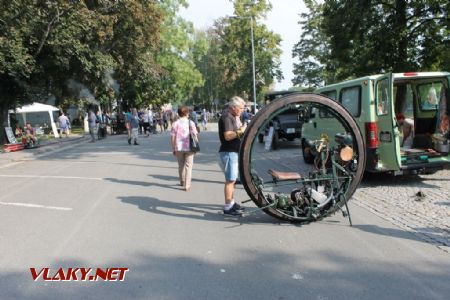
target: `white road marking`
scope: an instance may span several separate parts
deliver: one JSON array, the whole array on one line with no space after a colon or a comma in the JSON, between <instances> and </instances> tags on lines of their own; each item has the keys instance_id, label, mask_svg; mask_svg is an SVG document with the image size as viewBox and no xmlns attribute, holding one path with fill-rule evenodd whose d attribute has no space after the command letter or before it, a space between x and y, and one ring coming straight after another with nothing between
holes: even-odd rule
<instances>
[{"instance_id":1,"label":"white road marking","mask_svg":"<svg viewBox=\"0 0 450 300\"><path fill-rule=\"evenodd\" d=\"M47 206L35 204L25 203L16 203L0 202L0 205L9 206L30 207L28 208L41 208L46 209L59 210L68 211L73 210L72 208L64 207Z\"/></svg>"},{"instance_id":2,"label":"white road marking","mask_svg":"<svg viewBox=\"0 0 450 300\"><path fill-rule=\"evenodd\" d=\"M17 178L29 178L52 179L74 179L93 180L100 180L98 181L104 180L103 178L87 177L67 176L60 176L40 175L5 175L1 174L0 177Z\"/></svg>"}]
</instances>

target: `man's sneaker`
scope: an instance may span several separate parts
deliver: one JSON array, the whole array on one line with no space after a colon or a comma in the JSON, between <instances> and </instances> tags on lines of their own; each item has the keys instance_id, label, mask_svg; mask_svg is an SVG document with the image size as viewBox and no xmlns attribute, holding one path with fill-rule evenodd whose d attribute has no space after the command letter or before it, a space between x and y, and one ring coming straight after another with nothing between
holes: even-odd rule
<instances>
[{"instance_id":1,"label":"man's sneaker","mask_svg":"<svg viewBox=\"0 0 450 300\"><path fill-rule=\"evenodd\" d=\"M226 210L224 208L223 213L226 215L241 216L243 213L243 211L239 204L235 203L230 209Z\"/></svg>"},{"instance_id":2,"label":"man's sneaker","mask_svg":"<svg viewBox=\"0 0 450 300\"><path fill-rule=\"evenodd\" d=\"M244 211L245 209L245 207L243 207L239 204L236 202L235 202L233 206L236 207L237 211L238 210Z\"/></svg>"}]
</instances>

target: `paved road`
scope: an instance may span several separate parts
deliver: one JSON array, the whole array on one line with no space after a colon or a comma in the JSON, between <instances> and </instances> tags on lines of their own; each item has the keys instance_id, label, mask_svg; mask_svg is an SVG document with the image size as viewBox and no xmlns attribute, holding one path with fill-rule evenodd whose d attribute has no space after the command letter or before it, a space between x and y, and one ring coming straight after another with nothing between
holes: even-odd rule
<instances>
[{"instance_id":1,"label":"paved road","mask_svg":"<svg viewBox=\"0 0 450 300\"><path fill-rule=\"evenodd\" d=\"M450 255L446 250L397 225L364 206L365 192L359 194L351 204L353 227L339 213L320 222L300 227L282 223L262 213L255 214L242 218L225 218L220 212L222 207L223 177L217 164L217 132L203 132L202 137L202 151L195 159L194 179L191 192L183 192L177 184L177 165L170 151L168 133L141 139L141 146L129 146L123 136L111 137L93 144L86 143L42 156L35 160L2 166L0 170L0 299L381 299L447 299L450 294ZM39 269L46 267L55 272L60 268L94 268L123 267L129 269L123 282L46 282L40 279L33 281L30 271L32 267ZM430 187L449 173L438 173L437 180L419 179L426 187ZM236 197L241 200L248 198L241 186ZM379 185L376 181L364 187L364 192ZM381 188L386 194L392 188Z\"/></svg>"}]
</instances>

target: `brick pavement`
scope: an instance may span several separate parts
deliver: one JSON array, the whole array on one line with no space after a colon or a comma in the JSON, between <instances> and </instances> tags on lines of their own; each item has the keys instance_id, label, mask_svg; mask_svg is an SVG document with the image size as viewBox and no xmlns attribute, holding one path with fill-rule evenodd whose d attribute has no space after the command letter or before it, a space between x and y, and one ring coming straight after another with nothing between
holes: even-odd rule
<instances>
[{"instance_id":1,"label":"brick pavement","mask_svg":"<svg viewBox=\"0 0 450 300\"><path fill-rule=\"evenodd\" d=\"M355 193L351 201L355 204L366 209L399 227L410 232L443 250L450 253L450 170L443 170L431 175L409 176L394 177L381 174L373 174L364 179L361 185Z\"/></svg>"}]
</instances>

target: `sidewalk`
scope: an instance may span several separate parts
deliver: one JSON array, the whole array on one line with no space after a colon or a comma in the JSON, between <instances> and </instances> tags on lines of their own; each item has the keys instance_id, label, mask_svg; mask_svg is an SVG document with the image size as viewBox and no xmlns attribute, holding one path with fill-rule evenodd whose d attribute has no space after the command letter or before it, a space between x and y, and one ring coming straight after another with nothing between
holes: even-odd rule
<instances>
[{"instance_id":1,"label":"sidewalk","mask_svg":"<svg viewBox=\"0 0 450 300\"><path fill-rule=\"evenodd\" d=\"M12 152L3 152L3 149L0 153L0 168L6 167L13 163L24 161L32 160L44 154L55 151L59 151L73 146L80 143L86 142L90 139L86 135L74 134L67 138L63 138L47 140L40 141L40 145L38 148L28 149Z\"/></svg>"},{"instance_id":2,"label":"sidewalk","mask_svg":"<svg viewBox=\"0 0 450 300\"><path fill-rule=\"evenodd\" d=\"M45 154L52 152L60 151L74 146L78 144L88 142L90 138L89 134L73 134L68 138L64 138L48 140L44 140L40 142L40 146L38 148L28 149L12 152L4 152L2 147L0 150L0 169L19 162L27 161L35 159ZM207 123L208 131L218 131L218 127L217 122L212 123ZM200 123L199 125L202 132L202 127Z\"/></svg>"}]
</instances>

